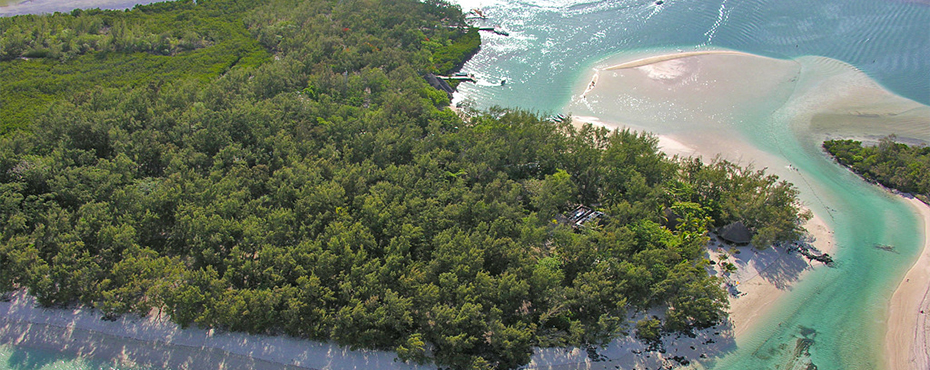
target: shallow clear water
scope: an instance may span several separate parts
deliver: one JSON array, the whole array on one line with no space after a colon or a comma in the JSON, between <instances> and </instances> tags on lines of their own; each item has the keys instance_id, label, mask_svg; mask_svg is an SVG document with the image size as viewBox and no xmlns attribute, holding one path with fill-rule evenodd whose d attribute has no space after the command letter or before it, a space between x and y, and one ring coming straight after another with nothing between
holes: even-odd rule
<instances>
[{"instance_id":1,"label":"shallow clear water","mask_svg":"<svg viewBox=\"0 0 930 370\"><path fill-rule=\"evenodd\" d=\"M923 104L930 104L930 7L918 1L866 0L823 1L775 0L667 0L660 6L651 1L607 0L535 0L515 1L457 0L464 10L481 7L489 17L485 25L500 26L510 32L509 38L484 32L482 51L464 68L483 77L478 85L461 84L461 96L482 108L493 105L514 106L544 112L558 112L570 106L572 96L591 74L595 63L617 54L631 55L724 48L785 59L814 55L836 59L858 68L890 91ZM723 369L787 368L798 361L794 355L800 338L811 344L809 360L822 369L873 369L881 366L882 321L892 292L917 255L917 222L909 208L898 199L863 182L824 157L819 150L819 136L791 121L802 101L790 102L773 112L766 104L750 105L735 111L728 122L743 141L801 170L791 179L801 188L805 202L834 228L838 247L836 268L816 270L778 303L778 307L729 355L705 365ZM109 369L106 364L76 360L45 352L0 345L0 369ZM123 0L64 1L36 0L44 6L41 11L67 11L75 7L93 7ZM659 132L670 131L668 122L641 122ZM895 254L874 248L875 244L895 245ZM800 76L815 84L819 75ZM775 90L773 96L785 97Z\"/></svg>"},{"instance_id":2,"label":"shallow clear water","mask_svg":"<svg viewBox=\"0 0 930 370\"><path fill-rule=\"evenodd\" d=\"M734 1L670 0L659 6L650 1L550 1L496 2L461 0L462 9L481 8L490 18L481 22L508 30L511 37L483 33L483 49L464 69L485 77L486 83L460 85L460 101L480 107L515 106L547 113L563 112L597 116L603 120L628 123L663 134L695 134L706 125L731 131L734 139L764 153L772 163L791 164L799 170L769 169L792 180L801 190L803 200L835 230L837 267L816 270L793 288L747 336L739 339L737 349L703 365L723 369L783 369L813 363L820 369L874 369L883 367L884 317L891 294L917 256L920 239L915 213L900 199L866 183L826 158L818 146L827 133L813 129L810 116L817 112L817 95L842 95L830 87L853 88L867 83L856 79L857 68L885 88L905 98L883 99L917 107L916 123L891 123L874 132L905 130L917 141L930 142L927 105L930 101L930 6L915 2L862 0L846 1ZM756 100L743 99L740 106L713 112L713 99L688 106L688 101L629 95L615 101L579 102L578 97L594 73L592 68L612 65L604 60L633 60L639 55L724 48L783 59L797 65L797 76L770 84L771 91ZM894 253L875 248L877 243L896 246ZM851 109L865 102L848 99ZM501 77L508 81L504 86L493 86ZM843 135L842 123L830 129ZM743 98L737 90L729 98ZM774 71L755 70L762 75Z\"/></svg>"},{"instance_id":3,"label":"shallow clear water","mask_svg":"<svg viewBox=\"0 0 930 370\"><path fill-rule=\"evenodd\" d=\"M930 21L930 6L914 2L883 0L828 1L772 0L713 1L699 0L669 0L660 5L641 0L534 0L518 1L458 0L464 11L481 7L490 18L482 22L489 26L500 26L511 33L509 37L482 32L482 50L465 68L485 76L491 84L507 77L506 86L494 88L463 86L462 91L481 105L504 104L550 112L565 104L570 93L567 89L593 61L618 53L640 50L726 48L772 57L791 58L807 55L825 56L854 65L897 94L925 104L930 103L930 33L926 26ZM540 90L547 94L531 94Z\"/></svg>"},{"instance_id":4,"label":"shallow clear water","mask_svg":"<svg viewBox=\"0 0 930 370\"><path fill-rule=\"evenodd\" d=\"M0 369L11 370L129 370L142 370L142 368L136 368L117 366L103 362L93 360L76 358L48 351L7 346L0 345Z\"/></svg>"}]
</instances>

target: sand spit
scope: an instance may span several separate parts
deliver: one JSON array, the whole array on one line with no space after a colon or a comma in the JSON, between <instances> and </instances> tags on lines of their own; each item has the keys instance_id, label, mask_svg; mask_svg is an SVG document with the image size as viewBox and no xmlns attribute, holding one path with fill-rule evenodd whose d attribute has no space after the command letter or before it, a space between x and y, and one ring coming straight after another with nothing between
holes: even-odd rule
<instances>
[{"instance_id":1,"label":"sand spit","mask_svg":"<svg viewBox=\"0 0 930 370\"><path fill-rule=\"evenodd\" d=\"M930 144L930 107L896 95L886 90L863 73L844 63L820 57L805 57L797 59L805 68L786 114L796 115L792 121L795 130L810 131L809 139L813 140L850 138L873 143L890 134L895 134L899 141L911 144Z\"/></svg>"},{"instance_id":2,"label":"sand spit","mask_svg":"<svg viewBox=\"0 0 930 370\"><path fill-rule=\"evenodd\" d=\"M675 60L688 57L706 55L738 55L755 57L759 56L742 52L729 50L705 50L701 51L681 52L677 53L660 55L643 58L604 68L605 71L634 68L645 66L662 62Z\"/></svg>"},{"instance_id":3,"label":"sand spit","mask_svg":"<svg viewBox=\"0 0 930 370\"><path fill-rule=\"evenodd\" d=\"M573 112L575 120L607 127L651 131L658 135L660 149L670 155L718 157L764 169L798 186L806 203L819 210L825 221L833 217L829 199L821 199L825 191L789 158L801 158L795 153L784 153L777 142L797 140L802 148L811 148L807 155L816 155L821 141L836 138L852 138L873 142L894 132L901 141L918 144L930 142L930 108L887 91L860 71L843 62L821 57L803 57L791 60L781 60L724 50L720 51L676 53L636 59L595 70L599 78L596 86L585 91L584 97L576 96L564 111ZM928 321L920 311L930 314L930 247L925 247L924 253L896 292L889 314L885 357L894 362L888 368L930 369L930 350L927 345ZM731 334L738 343L741 337L749 338L753 323L768 315L769 310L786 290L762 279L743 279L738 286L745 296L731 301ZM818 240L831 240L822 250L832 250L832 234L821 220L813 220L807 227ZM749 143L743 133L749 131L769 142ZM749 259L773 258L763 254Z\"/></svg>"},{"instance_id":4,"label":"sand spit","mask_svg":"<svg viewBox=\"0 0 930 370\"><path fill-rule=\"evenodd\" d=\"M910 369L917 370L930 369L930 346L928 342L928 333L930 333L930 321L928 317L930 313L930 207L911 196L907 200L923 220L922 233L924 240L922 251L918 259L910 269L894 293L890 303L885 340L885 355L888 369Z\"/></svg>"},{"instance_id":5,"label":"sand spit","mask_svg":"<svg viewBox=\"0 0 930 370\"><path fill-rule=\"evenodd\" d=\"M286 369L412 369L419 368L395 361L395 353L380 351L354 351L331 344L279 336L273 337L235 333L223 333L195 328L182 329L176 325L156 316L140 318L127 315L115 321L104 321L100 313L92 309L48 309L36 307L35 299L22 291L17 291L9 302L0 302L0 343L27 348L35 348L83 358L90 358L112 364L181 370Z\"/></svg>"}]
</instances>

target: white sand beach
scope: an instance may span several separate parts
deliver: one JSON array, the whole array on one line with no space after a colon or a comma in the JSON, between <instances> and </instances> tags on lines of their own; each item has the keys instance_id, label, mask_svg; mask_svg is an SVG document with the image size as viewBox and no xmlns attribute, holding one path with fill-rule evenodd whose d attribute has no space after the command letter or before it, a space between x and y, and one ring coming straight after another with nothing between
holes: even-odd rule
<instances>
[{"instance_id":1,"label":"white sand beach","mask_svg":"<svg viewBox=\"0 0 930 370\"><path fill-rule=\"evenodd\" d=\"M930 313L930 207L911 196L907 201L911 204L922 220L922 233L924 244L920 255L894 293L889 306L885 344L885 351L888 369L910 369L917 370L930 369L930 346L928 346L928 333L930 333L930 321L928 317Z\"/></svg>"},{"instance_id":2,"label":"white sand beach","mask_svg":"<svg viewBox=\"0 0 930 370\"><path fill-rule=\"evenodd\" d=\"M729 321L715 327L699 331L694 338L682 335L664 338L664 352L647 350L647 345L631 336L616 339L605 347L597 350L597 360L593 360L586 351L580 348L557 348L537 349L527 368L551 370L588 369L652 369L677 368L685 365L703 369L702 362L712 361L713 357L732 351L744 333L751 329L758 319L764 317L773 304L814 268L823 268L821 263L808 261L796 252L788 252L781 248L770 248L759 250L752 246L732 247L724 244L712 234L712 239L705 257L717 262L720 254L728 253L727 261L737 266L737 273L726 274L716 265L709 273L719 276L729 284L730 301ZM810 234L805 243L818 253L834 253L834 242L832 231L816 216L804 226ZM630 322L635 322L641 316L630 316Z\"/></svg>"},{"instance_id":3,"label":"white sand beach","mask_svg":"<svg viewBox=\"0 0 930 370\"><path fill-rule=\"evenodd\" d=\"M658 131L659 147L669 155L720 157L766 169L810 192L818 191L783 157L750 145L732 130L731 124L748 118L735 108L748 104L774 114L784 114L785 101L798 96L790 108L794 125L805 125L810 140L837 137L884 135L890 127L884 118L897 119L895 128L904 128L905 136L919 141L930 135L930 116L925 106L897 99L859 75L850 74L834 63L814 59L804 62L825 70L837 69L836 77L817 82L816 86L796 90L794 82L803 77L800 62L757 57L735 51L677 53L643 58L599 70L597 79L588 80L577 91L586 91L569 105L575 123L588 122L606 127ZM45 349L118 363L178 369L405 369L418 367L395 361L394 353L379 351L351 351L333 344L287 338L216 332L193 328L187 330L155 317L125 317L109 323L93 310L36 308L34 299L19 291L10 302L0 302L0 343ZM715 261L725 251L738 271L725 277L733 285L729 322L688 337L666 338L665 353L646 351L646 345L628 336L597 350L596 362L580 348L537 349L529 369L575 369L654 368L698 362L731 350L796 282L821 265L780 249L726 248L711 244L706 256ZM930 246L925 245L921 256L894 294L889 312L886 346L890 368L928 369L927 320L920 310L930 313ZM806 225L813 249L833 254L835 243L824 214L819 214ZM916 202L924 221L924 241L930 229L930 209ZM749 80L747 73L762 70L771 72ZM851 117L862 125L839 124ZM820 88L835 92L825 95Z\"/></svg>"},{"instance_id":4,"label":"white sand beach","mask_svg":"<svg viewBox=\"0 0 930 370\"><path fill-rule=\"evenodd\" d=\"M819 262L806 260L795 252L787 252L772 248L760 251L746 247L748 256L737 258L738 271L732 279L739 281L738 289L746 295L731 301L730 319L734 327L734 334L738 338L749 330L758 318L764 317L778 299L791 288L794 283L804 278L806 272L823 264ZM815 252L835 254L835 242L832 231L824 222L822 218L815 216L805 226L810 238L805 241Z\"/></svg>"},{"instance_id":5,"label":"white sand beach","mask_svg":"<svg viewBox=\"0 0 930 370\"><path fill-rule=\"evenodd\" d=\"M757 130L785 130L769 134L776 141L793 131L798 139L817 146L823 140L835 138L855 138L869 143L895 132L899 140L914 144L930 142L930 108L890 93L859 71L845 63L821 57L803 57L796 60L780 60L723 50L631 57L632 61L616 60L601 63L595 70L598 86L586 88L583 95L576 95L566 109L574 114L576 125L585 122L610 128L627 128L657 133L660 149L669 155L703 156L705 161L715 156L758 168L764 168L799 187L807 203L817 203L822 212L806 226L816 241L815 248L833 254L834 244L832 232L824 221L832 210L820 195L826 192L807 179L811 176L791 164L784 153L770 152L749 144L732 126L749 124ZM797 280L802 279L811 266L795 266L769 251L740 255L739 272L731 278L738 279L739 297L731 300L729 334L734 342L739 342ZM930 314L930 253L925 246L924 253L896 293L889 312L886 357L895 357L889 369L911 368L930 369L926 336L929 330L926 316L918 316L921 310ZM755 273L775 270L799 271L790 279L751 278ZM754 123L759 117L790 122L785 128ZM922 210L926 223L928 212L925 205ZM707 351L723 349L711 346Z\"/></svg>"},{"instance_id":6,"label":"white sand beach","mask_svg":"<svg viewBox=\"0 0 930 370\"><path fill-rule=\"evenodd\" d=\"M681 336L664 338L664 353L647 349L647 345L631 337L620 338L597 350L597 361L593 360L586 351L579 348L559 348L537 349L527 369L567 370L572 369L620 369L666 368L686 366L703 368L702 363L733 350L743 334L749 331L793 285L814 268L822 268L822 263L809 261L796 252L789 252L782 248L768 248L760 250L752 246L735 247L725 245L711 233L712 240L707 249L706 258L719 262L719 254L729 254L727 261L737 266L737 272L725 275L716 264L709 273L722 277L730 286L729 322L697 332L695 337ZM717 141L703 141L693 137L685 138L657 135L659 148L668 155L712 157L720 152ZM816 215L804 226L810 235L803 242L817 253L835 253L835 243L832 231L822 218ZM601 121L597 117L585 116L572 116L572 123L578 127L587 123L612 129L630 127L620 124ZM631 316L629 321L634 322L642 317ZM755 153L748 147L742 149L747 153ZM754 158L741 157L746 161Z\"/></svg>"}]
</instances>

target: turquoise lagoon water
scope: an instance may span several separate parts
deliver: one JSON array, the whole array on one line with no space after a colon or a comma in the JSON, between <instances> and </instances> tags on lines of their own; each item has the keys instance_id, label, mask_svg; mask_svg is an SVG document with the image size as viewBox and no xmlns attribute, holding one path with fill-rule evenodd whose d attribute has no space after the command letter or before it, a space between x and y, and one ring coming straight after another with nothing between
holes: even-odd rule
<instances>
[{"instance_id":1,"label":"turquoise lagoon water","mask_svg":"<svg viewBox=\"0 0 930 370\"><path fill-rule=\"evenodd\" d=\"M724 48L787 60L815 54L853 65L893 93L925 105L930 101L930 7L919 1L863 0L827 1L769 0L667 0L660 6L651 1L602 1L540 0L508 1L456 0L464 9L481 8L489 16L484 25L501 27L510 32L509 38L484 32L482 51L465 66L483 78L478 85L460 85L461 97L480 108L495 105L525 108L542 112L558 112L568 107L581 82L590 77L594 64L618 54L637 55ZM793 165L804 175L798 184L805 202L834 229L838 246L836 268L815 270L789 292L733 351L702 365L722 369L783 369L810 362L820 369L872 369L881 367L884 315L892 292L915 259L918 247L917 222L911 210L899 199L865 183L825 158L819 149L817 136L796 127L786 118L747 107L739 120L731 126L750 144ZM0 369L62 369L73 370L110 369L109 365L23 348L0 346ZM807 356L795 357L798 344L810 344ZM895 245L895 254L874 248L875 244ZM89 8L106 1L87 1ZM662 133L663 123L657 122L655 131ZM922 139L930 142L930 131Z\"/></svg>"},{"instance_id":2,"label":"turquoise lagoon water","mask_svg":"<svg viewBox=\"0 0 930 370\"><path fill-rule=\"evenodd\" d=\"M467 69L485 76L492 83L506 77L508 84L502 88L493 89L464 85L462 91L481 105L503 104L546 111L551 111L567 103L574 82L593 62L618 53L659 51L680 49L686 51L714 48L724 48L778 58L791 58L808 55L824 56L852 64L897 94L924 104L930 103L930 32L926 26L930 21L930 8L925 1L869 0L836 1L760 0L667 0L662 5L640 0L530 0L518 1L496 0L456 0L464 11L480 7L489 18L482 25L498 26L510 32L510 37L482 33L482 51L466 65Z\"/></svg>"},{"instance_id":3,"label":"turquoise lagoon water","mask_svg":"<svg viewBox=\"0 0 930 370\"><path fill-rule=\"evenodd\" d=\"M0 369L13 370L143 370L140 368L135 368L116 366L104 362L67 356L52 352L28 348L20 348L8 346L0 346Z\"/></svg>"},{"instance_id":4,"label":"turquoise lagoon water","mask_svg":"<svg viewBox=\"0 0 930 370\"><path fill-rule=\"evenodd\" d=\"M484 80L475 85L460 85L460 102L482 108L494 105L516 106L544 113L607 114L612 108L608 102L592 108L578 104L577 96L591 78L593 67L605 67L605 60L633 60L637 56L682 51L728 49L797 62L798 76L786 84L778 84L770 99L751 106L735 108L725 124L743 141L785 163L791 163L798 171L775 169L775 173L788 175L802 191L802 200L834 230L837 247L835 268L817 269L793 287L733 350L701 365L721 369L780 369L803 368L812 363L819 369L874 369L883 367L884 316L892 293L918 255L920 238L916 214L899 198L870 185L828 160L818 146L825 133L813 131L805 122L797 123L811 95L800 94L799 90L823 88L833 71L851 76L860 71L917 109L917 123L904 127L917 142L930 142L930 127L927 106L930 99L930 7L926 3L879 0L827 1L740 1L670 0L658 5L650 1L579 1L537 0L501 2L461 0L462 9L481 8L490 19L480 21L509 31L509 37L483 33L483 50L464 67ZM682 122L636 121L636 126L667 134ZM894 253L875 248L877 244L894 245ZM501 87L495 83L502 78L508 82ZM825 95L837 93L823 89Z\"/></svg>"}]
</instances>

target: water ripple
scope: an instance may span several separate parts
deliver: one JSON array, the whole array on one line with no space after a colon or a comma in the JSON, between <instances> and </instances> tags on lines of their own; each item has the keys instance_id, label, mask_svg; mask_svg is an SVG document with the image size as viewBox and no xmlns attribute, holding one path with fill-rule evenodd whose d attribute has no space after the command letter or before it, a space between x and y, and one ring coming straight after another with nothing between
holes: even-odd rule
<instances>
[{"instance_id":1,"label":"water ripple","mask_svg":"<svg viewBox=\"0 0 930 370\"><path fill-rule=\"evenodd\" d=\"M930 6L905 2L864 0L811 2L798 0L744 0L739 2L690 0L669 0L658 6L653 1L631 0L616 1L604 0L525 0L519 3L486 1L480 3L461 0L464 9L483 6L493 22L512 32L513 38L485 36L482 53L466 65L468 70L490 74L508 74L519 80L506 88L487 86L482 94L472 97L482 105L507 103L533 109L550 109L566 102L569 96L526 97L537 91L555 89L548 84L571 84L578 73L577 68L616 53L674 48L693 50L708 47L720 47L780 58L793 58L808 55L824 56L852 64L894 92L925 104L930 104L930 34L925 30L930 18ZM498 54L498 63L488 63L483 54ZM527 79L541 74L545 77L545 84ZM478 89L466 89L471 95Z\"/></svg>"}]
</instances>

